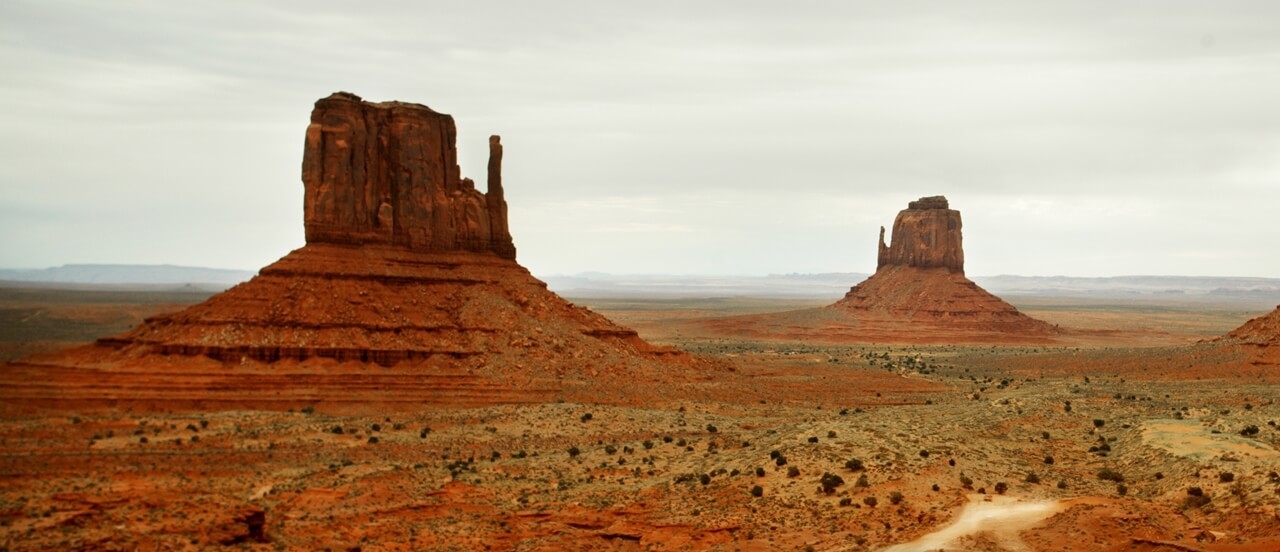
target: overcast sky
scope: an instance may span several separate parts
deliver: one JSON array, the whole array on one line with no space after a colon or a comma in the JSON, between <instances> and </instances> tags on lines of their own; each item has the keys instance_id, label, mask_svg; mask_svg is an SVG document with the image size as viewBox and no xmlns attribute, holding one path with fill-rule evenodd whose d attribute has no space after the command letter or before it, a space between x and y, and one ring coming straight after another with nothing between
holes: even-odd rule
<instances>
[{"instance_id":1,"label":"overcast sky","mask_svg":"<svg viewBox=\"0 0 1280 552\"><path fill-rule=\"evenodd\" d=\"M483 183L488 134L503 135L505 185L519 261L539 276L581 272L743 274L874 271L878 229L916 197L943 194L963 213L968 274L1105 276L1147 274L1280 277L1280 2L602 2L353 2L4 0L0 16L0 268L35 268L72 263L154 263L256 269L303 245L300 167L305 127L314 101L341 89L372 99L420 102L456 117L463 174Z\"/></svg>"}]
</instances>

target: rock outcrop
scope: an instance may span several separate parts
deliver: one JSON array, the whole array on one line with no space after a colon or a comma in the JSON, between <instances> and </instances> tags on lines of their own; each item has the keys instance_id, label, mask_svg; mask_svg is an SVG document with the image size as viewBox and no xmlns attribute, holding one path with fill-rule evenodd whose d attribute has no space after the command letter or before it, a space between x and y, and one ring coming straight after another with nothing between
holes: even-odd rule
<instances>
[{"instance_id":1,"label":"rock outcrop","mask_svg":"<svg viewBox=\"0 0 1280 552\"><path fill-rule=\"evenodd\" d=\"M417 251L435 252L456 251L491 252L507 259L515 259L515 249L507 227L507 209L501 183L502 148L498 136L491 136L487 194L476 191L473 180L460 177L455 144L456 128L452 117L419 104L399 102L368 103L354 94L339 92L316 102L306 134L303 165L305 231L308 243L395 245Z\"/></svg>"},{"instance_id":2,"label":"rock outcrop","mask_svg":"<svg viewBox=\"0 0 1280 552\"><path fill-rule=\"evenodd\" d=\"M1267 314L1252 319L1224 336L1224 339L1237 341L1243 343L1264 347L1280 349L1280 305Z\"/></svg>"},{"instance_id":3,"label":"rock outcrop","mask_svg":"<svg viewBox=\"0 0 1280 552\"><path fill-rule=\"evenodd\" d=\"M942 196L933 196L910 202L908 209L899 212L893 224L891 246L884 243L884 228L881 226L877 270L886 266L904 266L926 268L941 267L963 274L964 259L963 255L960 212L949 208L948 200Z\"/></svg>"},{"instance_id":4,"label":"rock outcrop","mask_svg":"<svg viewBox=\"0 0 1280 552\"><path fill-rule=\"evenodd\" d=\"M456 165L454 119L421 105L397 102L369 103L352 94L338 93L317 101L306 136L302 173L307 244L261 270L257 277L180 312L153 317L129 333L99 340L95 345L28 359L10 366L0 392L38 403L124 402L135 408L216 407L294 408L307 403L383 405L387 408L569 400L586 401L618 400L647 381L679 381L696 373L684 368L712 366L707 361L644 342L635 332L561 298L515 262L501 175L503 147L497 135L489 138L488 193L478 192Z\"/></svg>"}]
</instances>

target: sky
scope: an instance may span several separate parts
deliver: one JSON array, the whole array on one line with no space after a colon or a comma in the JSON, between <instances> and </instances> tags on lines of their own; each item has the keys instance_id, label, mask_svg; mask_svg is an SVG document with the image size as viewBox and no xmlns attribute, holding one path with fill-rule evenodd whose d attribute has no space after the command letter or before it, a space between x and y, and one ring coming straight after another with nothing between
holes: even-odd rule
<instances>
[{"instance_id":1,"label":"sky","mask_svg":"<svg viewBox=\"0 0 1280 552\"><path fill-rule=\"evenodd\" d=\"M537 276L585 272L749 275L875 271L877 235L911 199L944 194L963 215L967 274L1048 276L1185 275L1280 277L1280 3L1269 1L994 2L558 1L542 2L5 0L0 9L0 268L38 268L73 263L171 264L253 270L303 245L301 166L304 133L314 101L342 89L371 100L420 102L456 118L462 174L483 183L489 134L502 134L506 197L519 260Z\"/></svg>"}]
</instances>

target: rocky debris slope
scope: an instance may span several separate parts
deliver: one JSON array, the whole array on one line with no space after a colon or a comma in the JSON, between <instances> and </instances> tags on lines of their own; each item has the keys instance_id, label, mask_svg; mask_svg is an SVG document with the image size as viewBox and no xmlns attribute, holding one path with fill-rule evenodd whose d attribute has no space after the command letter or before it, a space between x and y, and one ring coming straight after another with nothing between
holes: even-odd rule
<instances>
[{"instance_id":1,"label":"rocky debris slope","mask_svg":"<svg viewBox=\"0 0 1280 552\"><path fill-rule=\"evenodd\" d=\"M1265 315L1250 320L1238 328L1228 333L1224 338L1240 341L1246 343L1268 347L1280 345L1280 305L1277 308Z\"/></svg>"}]
</instances>

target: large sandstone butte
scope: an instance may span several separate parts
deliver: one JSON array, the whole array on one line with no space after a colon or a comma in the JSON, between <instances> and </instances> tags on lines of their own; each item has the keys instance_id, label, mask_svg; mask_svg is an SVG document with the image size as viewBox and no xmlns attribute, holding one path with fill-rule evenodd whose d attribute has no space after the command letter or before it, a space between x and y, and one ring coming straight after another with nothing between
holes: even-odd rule
<instances>
[{"instance_id":1,"label":"large sandstone butte","mask_svg":"<svg viewBox=\"0 0 1280 552\"><path fill-rule=\"evenodd\" d=\"M979 287L965 276L961 217L959 211L950 208L945 196L933 196L910 202L907 209L900 211L894 221L890 245L884 243L884 228L881 227L877 270L870 278L854 286L845 297L829 307L850 313L863 320L908 321L935 326L940 330L973 334L1003 334L1011 336L1049 336L1057 331L1052 325L1026 316L1011 305Z\"/></svg>"},{"instance_id":2,"label":"large sandstone butte","mask_svg":"<svg viewBox=\"0 0 1280 552\"><path fill-rule=\"evenodd\" d=\"M884 242L885 229L881 226L876 273L853 288L839 301L824 308L708 320L700 323L716 334L769 339L839 342L940 343L1044 343L1056 340L1057 327L1024 315L1008 303L980 288L965 276L960 213L950 208L946 197L936 196L913 201L895 218L890 245Z\"/></svg>"},{"instance_id":3,"label":"large sandstone butte","mask_svg":"<svg viewBox=\"0 0 1280 552\"><path fill-rule=\"evenodd\" d=\"M375 408L419 407L424 404L464 405L555 400L621 400L642 394L646 381L675 383L698 375L688 368L705 362L644 342L636 333L559 297L516 262L501 181L502 146L497 136L489 138L488 193L479 192L457 167L453 118L422 105L398 102L372 103L342 92L317 101L306 134L303 166L305 246L262 269L255 278L180 312L154 317L132 331L83 347L14 362L0 376L0 396L39 406L86 403L154 408L197 406L301 407L308 404L359 405Z\"/></svg>"}]
</instances>

